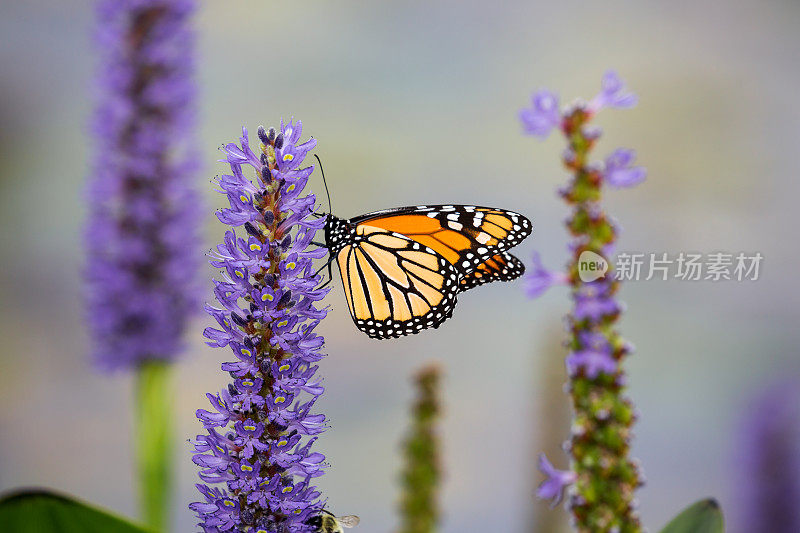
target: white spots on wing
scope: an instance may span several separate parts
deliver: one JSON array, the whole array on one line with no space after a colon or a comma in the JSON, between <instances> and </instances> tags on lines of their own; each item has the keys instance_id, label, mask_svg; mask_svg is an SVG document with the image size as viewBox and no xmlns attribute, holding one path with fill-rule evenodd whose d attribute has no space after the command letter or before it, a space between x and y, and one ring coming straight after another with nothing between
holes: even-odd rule
<instances>
[{"instance_id":1,"label":"white spots on wing","mask_svg":"<svg viewBox=\"0 0 800 533\"><path fill-rule=\"evenodd\" d=\"M476 240L481 244L487 244L491 238L491 236L485 232L481 232L476 236Z\"/></svg>"},{"instance_id":2,"label":"white spots on wing","mask_svg":"<svg viewBox=\"0 0 800 533\"><path fill-rule=\"evenodd\" d=\"M461 223L453 221L449 221L451 222L448 222L448 227L456 231L460 231L463 229L463 225Z\"/></svg>"},{"instance_id":3,"label":"white spots on wing","mask_svg":"<svg viewBox=\"0 0 800 533\"><path fill-rule=\"evenodd\" d=\"M458 221L460 216L458 213L452 213L447 215L447 219L450 220L454 221Z\"/></svg>"}]
</instances>

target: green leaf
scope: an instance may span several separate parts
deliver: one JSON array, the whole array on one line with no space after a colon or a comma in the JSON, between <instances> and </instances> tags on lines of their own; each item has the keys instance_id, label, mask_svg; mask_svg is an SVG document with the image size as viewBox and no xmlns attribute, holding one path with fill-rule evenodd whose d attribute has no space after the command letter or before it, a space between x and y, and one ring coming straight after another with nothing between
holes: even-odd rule
<instances>
[{"instance_id":1,"label":"green leaf","mask_svg":"<svg viewBox=\"0 0 800 533\"><path fill-rule=\"evenodd\" d=\"M43 490L31 490L4 496L0 501L0 523L4 531L19 533L144 533L148 531L126 520L68 497Z\"/></svg>"},{"instance_id":2,"label":"green leaf","mask_svg":"<svg viewBox=\"0 0 800 533\"><path fill-rule=\"evenodd\" d=\"M724 523L722 511L717 501L711 498L696 502L684 510L662 529L660 533L724 533Z\"/></svg>"}]
</instances>

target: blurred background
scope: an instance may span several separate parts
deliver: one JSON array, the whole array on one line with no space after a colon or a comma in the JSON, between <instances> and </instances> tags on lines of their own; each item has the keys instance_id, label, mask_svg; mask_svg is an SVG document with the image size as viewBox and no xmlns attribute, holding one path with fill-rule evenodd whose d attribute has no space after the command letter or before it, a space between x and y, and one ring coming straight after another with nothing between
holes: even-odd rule
<instances>
[{"instance_id":1,"label":"blurred background","mask_svg":"<svg viewBox=\"0 0 800 533\"><path fill-rule=\"evenodd\" d=\"M518 210L534 220L535 234L517 250L526 260L535 248L554 269L566 261L565 207L553 191L567 179L559 161L563 141L556 136L543 143L521 135L516 115L535 87L548 86L567 100L596 93L603 70L614 67L641 99L635 110L603 112L596 123L605 129L597 157L620 145L636 148L650 175L642 187L608 194L608 208L623 227L619 250L649 252L762 252L761 278L754 282L627 282L621 294L628 307L620 328L638 349L628 363L630 394L641 412L634 447L648 480L638 496L645 524L655 530L684 505L708 495L719 497L733 532L750 486L740 438L749 404L776 380L800 375L797 220L800 62L800 5L790 1L690 2L505 2L495 5L475 1L282 3L237 1L203 2L198 15L201 150L206 168L197 183L207 195L206 239L208 248L224 233L210 208L221 205L208 179L220 171L218 145L238 137L241 126L275 125L283 116L302 118L305 134L317 137L337 215L347 217L391 206L426 203L480 203ZM90 367L81 296L83 190L91 144L87 134L94 60L89 37L93 19L90 1L31 0L0 5L0 364L0 491L23 485L48 485L132 516L136 511L130 442L132 381L129 375L101 376ZM317 445L332 465L319 482L334 512L360 514L362 532L390 531L395 525L399 449L411 394L409 375L427 360L440 360L445 369L443 532L481 531L557 531L550 521L565 514L534 503L536 454L567 437L560 326L569 305L566 290L553 289L537 301L526 300L520 281L464 294L453 318L436 331L394 341L371 341L352 326L337 278L329 300L334 309L322 326L329 356L321 365L327 392L318 404L332 425ZM178 366L175 395L178 429L176 531L190 530L196 520L185 506L196 499L196 470L187 440L202 430L193 412L228 381L218 367L229 352L205 347L200 333L211 320L202 316L190 328L191 347ZM567 459L556 451L550 458L562 468Z\"/></svg>"}]
</instances>

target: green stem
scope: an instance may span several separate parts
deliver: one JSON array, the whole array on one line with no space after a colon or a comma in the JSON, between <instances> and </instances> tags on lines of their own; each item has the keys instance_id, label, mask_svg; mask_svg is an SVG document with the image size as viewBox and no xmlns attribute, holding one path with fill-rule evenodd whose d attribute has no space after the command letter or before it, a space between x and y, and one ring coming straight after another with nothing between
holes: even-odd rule
<instances>
[{"instance_id":1,"label":"green stem","mask_svg":"<svg viewBox=\"0 0 800 533\"><path fill-rule=\"evenodd\" d=\"M169 530L172 486L172 425L170 364L162 361L147 361L138 368L135 397L136 411L135 432L141 515L146 525L154 531L160 532Z\"/></svg>"}]
</instances>

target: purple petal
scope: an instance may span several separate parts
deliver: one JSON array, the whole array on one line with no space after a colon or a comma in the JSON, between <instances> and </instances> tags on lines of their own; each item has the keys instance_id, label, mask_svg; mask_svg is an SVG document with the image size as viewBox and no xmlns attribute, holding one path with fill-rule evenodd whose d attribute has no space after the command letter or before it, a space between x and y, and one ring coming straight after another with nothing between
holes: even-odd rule
<instances>
[{"instance_id":1,"label":"purple petal","mask_svg":"<svg viewBox=\"0 0 800 533\"><path fill-rule=\"evenodd\" d=\"M556 272L545 269L541 262L538 252L532 253L532 262L533 266L524 277L524 286L526 293L529 298L539 298L549 287L557 285L565 285L569 282L567 275L561 272Z\"/></svg>"},{"instance_id":2,"label":"purple petal","mask_svg":"<svg viewBox=\"0 0 800 533\"><path fill-rule=\"evenodd\" d=\"M634 167L630 166L633 162L635 158L635 151L628 149L618 148L607 157L605 163L605 168L603 175L606 182L610 185L616 187L630 187L638 184L645 180L647 173L645 167Z\"/></svg>"},{"instance_id":3,"label":"purple petal","mask_svg":"<svg viewBox=\"0 0 800 533\"><path fill-rule=\"evenodd\" d=\"M605 107L614 108L629 108L635 106L638 101L638 97L634 94L626 91L626 86L622 80L615 71L609 70L604 73L601 84L601 90L599 94L593 98L588 107L591 112L596 112Z\"/></svg>"},{"instance_id":4,"label":"purple petal","mask_svg":"<svg viewBox=\"0 0 800 533\"><path fill-rule=\"evenodd\" d=\"M539 486L537 490L537 498L548 500L552 500L551 507L555 507L562 501L565 489L575 481L576 477L575 473L571 471L564 471L556 469L549 461L543 453L539 455L538 469L547 477Z\"/></svg>"},{"instance_id":5,"label":"purple petal","mask_svg":"<svg viewBox=\"0 0 800 533\"><path fill-rule=\"evenodd\" d=\"M558 106L558 95L545 89L542 89L533 94L531 100L531 107L520 110L519 114L519 118L523 126L524 133L536 136L542 139L546 138L554 128L560 124L561 118Z\"/></svg>"}]
</instances>

